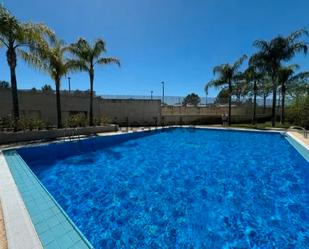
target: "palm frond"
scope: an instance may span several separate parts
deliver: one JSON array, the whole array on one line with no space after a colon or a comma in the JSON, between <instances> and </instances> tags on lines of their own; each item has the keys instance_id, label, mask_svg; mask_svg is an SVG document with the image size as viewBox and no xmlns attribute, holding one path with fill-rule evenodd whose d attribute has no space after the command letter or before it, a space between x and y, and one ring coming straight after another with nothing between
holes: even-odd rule
<instances>
[{"instance_id":1,"label":"palm frond","mask_svg":"<svg viewBox=\"0 0 309 249\"><path fill-rule=\"evenodd\" d=\"M220 88L226 84L227 82L222 79L217 79L213 80L208 83L210 87Z\"/></svg>"},{"instance_id":2,"label":"palm frond","mask_svg":"<svg viewBox=\"0 0 309 249\"><path fill-rule=\"evenodd\" d=\"M20 49L17 50L19 56L24 60L27 64L32 66L40 71L50 73L50 69L48 65L45 61L42 61L42 58L41 58L35 54L24 51Z\"/></svg>"},{"instance_id":3,"label":"palm frond","mask_svg":"<svg viewBox=\"0 0 309 249\"><path fill-rule=\"evenodd\" d=\"M91 69L88 66L86 61L70 59L66 62L66 66L68 69L68 71L74 72L85 71L87 72Z\"/></svg>"},{"instance_id":4,"label":"palm frond","mask_svg":"<svg viewBox=\"0 0 309 249\"><path fill-rule=\"evenodd\" d=\"M219 76L224 74L224 72L228 66L228 64L220 64L222 65L215 66L213 69L213 73L214 75L218 75Z\"/></svg>"},{"instance_id":5,"label":"palm frond","mask_svg":"<svg viewBox=\"0 0 309 249\"><path fill-rule=\"evenodd\" d=\"M293 77L292 76L290 80L291 82L304 81L309 81L309 71L303 71L305 72L301 72L297 74L296 73Z\"/></svg>"},{"instance_id":6,"label":"palm frond","mask_svg":"<svg viewBox=\"0 0 309 249\"><path fill-rule=\"evenodd\" d=\"M98 58L102 52L106 52L105 46L105 42L101 39L97 39L95 42L92 50L93 58Z\"/></svg>"},{"instance_id":7,"label":"palm frond","mask_svg":"<svg viewBox=\"0 0 309 249\"><path fill-rule=\"evenodd\" d=\"M267 41L263 40L257 40L253 42L253 46L261 50L267 50L269 47L269 43Z\"/></svg>"},{"instance_id":8,"label":"palm frond","mask_svg":"<svg viewBox=\"0 0 309 249\"><path fill-rule=\"evenodd\" d=\"M70 45L67 50L74 56L82 60L90 61L91 59L91 49L89 43L83 38L79 38L77 42Z\"/></svg>"},{"instance_id":9,"label":"palm frond","mask_svg":"<svg viewBox=\"0 0 309 249\"><path fill-rule=\"evenodd\" d=\"M243 56L239 58L236 62L233 63L232 68L234 71L237 71L243 63L245 59L246 60L247 59L247 55L243 55Z\"/></svg>"},{"instance_id":10,"label":"palm frond","mask_svg":"<svg viewBox=\"0 0 309 249\"><path fill-rule=\"evenodd\" d=\"M117 58L111 57L107 57L109 58L99 58L94 64L106 65L107 64L118 64L116 65L120 66L120 60Z\"/></svg>"},{"instance_id":11,"label":"palm frond","mask_svg":"<svg viewBox=\"0 0 309 249\"><path fill-rule=\"evenodd\" d=\"M293 42L302 36L308 36L309 34L307 29L303 28L298 30L297 30L290 34L287 38L287 39L289 42Z\"/></svg>"}]
</instances>

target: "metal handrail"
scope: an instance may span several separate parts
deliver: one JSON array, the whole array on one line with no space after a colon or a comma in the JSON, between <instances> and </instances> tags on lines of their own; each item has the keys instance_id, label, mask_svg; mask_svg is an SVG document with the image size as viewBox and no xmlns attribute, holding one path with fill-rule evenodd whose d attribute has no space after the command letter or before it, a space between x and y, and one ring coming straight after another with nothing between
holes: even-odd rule
<instances>
[{"instance_id":1,"label":"metal handrail","mask_svg":"<svg viewBox=\"0 0 309 249\"><path fill-rule=\"evenodd\" d=\"M308 132L304 127L298 126L292 126L287 129L293 129L302 130L303 132L304 139L305 138L309 137L308 136Z\"/></svg>"}]
</instances>

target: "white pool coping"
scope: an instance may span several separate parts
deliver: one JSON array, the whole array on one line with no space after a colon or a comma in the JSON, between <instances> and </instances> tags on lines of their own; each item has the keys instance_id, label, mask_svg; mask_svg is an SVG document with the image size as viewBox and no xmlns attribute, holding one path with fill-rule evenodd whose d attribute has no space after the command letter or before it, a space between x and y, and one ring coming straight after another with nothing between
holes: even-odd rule
<instances>
[{"instance_id":1,"label":"white pool coping","mask_svg":"<svg viewBox=\"0 0 309 249\"><path fill-rule=\"evenodd\" d=\"M308 145L301 140L296 136L292 133L294 132L287 132L286 134L288 135L301 145L306 149L308 150L308 154L309 152L309 145Z\"/></svg>"},{"instance_id":2,"label":"white pool coping","mask_svg":"<svg viewBox=\"0 0 309 249\"><path fill-rule=\"evenodd\" d=\"M37 234L26 207L22 198L18 190L12 175L2 152L1 150L0 153L0 196L6 233L6 238L9 249L41 249L43 248L40 240Z\"/></svg>"}]
</instances>

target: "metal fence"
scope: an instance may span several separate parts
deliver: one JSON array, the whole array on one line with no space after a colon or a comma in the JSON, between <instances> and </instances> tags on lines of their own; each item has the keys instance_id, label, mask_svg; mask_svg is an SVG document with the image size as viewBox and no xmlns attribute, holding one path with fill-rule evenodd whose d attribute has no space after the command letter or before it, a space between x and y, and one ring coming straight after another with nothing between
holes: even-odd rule
<instances>
[{"instance_id":1,"label":"metal fence","mask_svg":"<svg viewBox=\"0 0 309 249\"><path fill-rule=\"evenodd\" d=\"M152 100L160 100L163 104L163 100L162 96L138 95L101 95L100 97L107 99L129 99ZM222 99L224 98L219 99L216 97L200 97L201 100L198 106L204 106L216 104L226 104L228 103L228 99ZM181 106L183 103L184 98L185 100L185 96L165 96L164 98L164 102L166 105ZM232 100L232 104L252 104L253 102L253 98L246 97L237 99L238 98L233 97ZM258 97L257 98L257 106L263 107L265 104L265 107L271 107L272 105L272 98L267 97L264 101L264 98ZM292 98L286 98L285 102L287 106L291 104L292 100ZM277 97L277 106L281 106L281 99Z\"/></svg>"}]
</instances>

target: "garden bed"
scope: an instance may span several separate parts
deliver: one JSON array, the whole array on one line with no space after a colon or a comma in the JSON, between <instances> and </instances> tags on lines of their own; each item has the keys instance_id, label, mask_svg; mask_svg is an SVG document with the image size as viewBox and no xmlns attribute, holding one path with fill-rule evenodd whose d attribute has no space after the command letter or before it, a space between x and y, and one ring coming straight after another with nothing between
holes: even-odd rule
<instances>
[{"instance_id":1,"label":"garden bed","mask_svg":"<svg viewBox=\"0 0 309 249\"><path fill-rule=\"evenodd\" d=\"M0 144L5 144L22 142L40 140L51 140L62 137L78 136L83 135L91 135L104 132L109 132L118 131L118 125L109 125L89 127L67 128L62 129L42 130L23 131L13 132L0 132Z\"/></svg>"}]
</instances>

